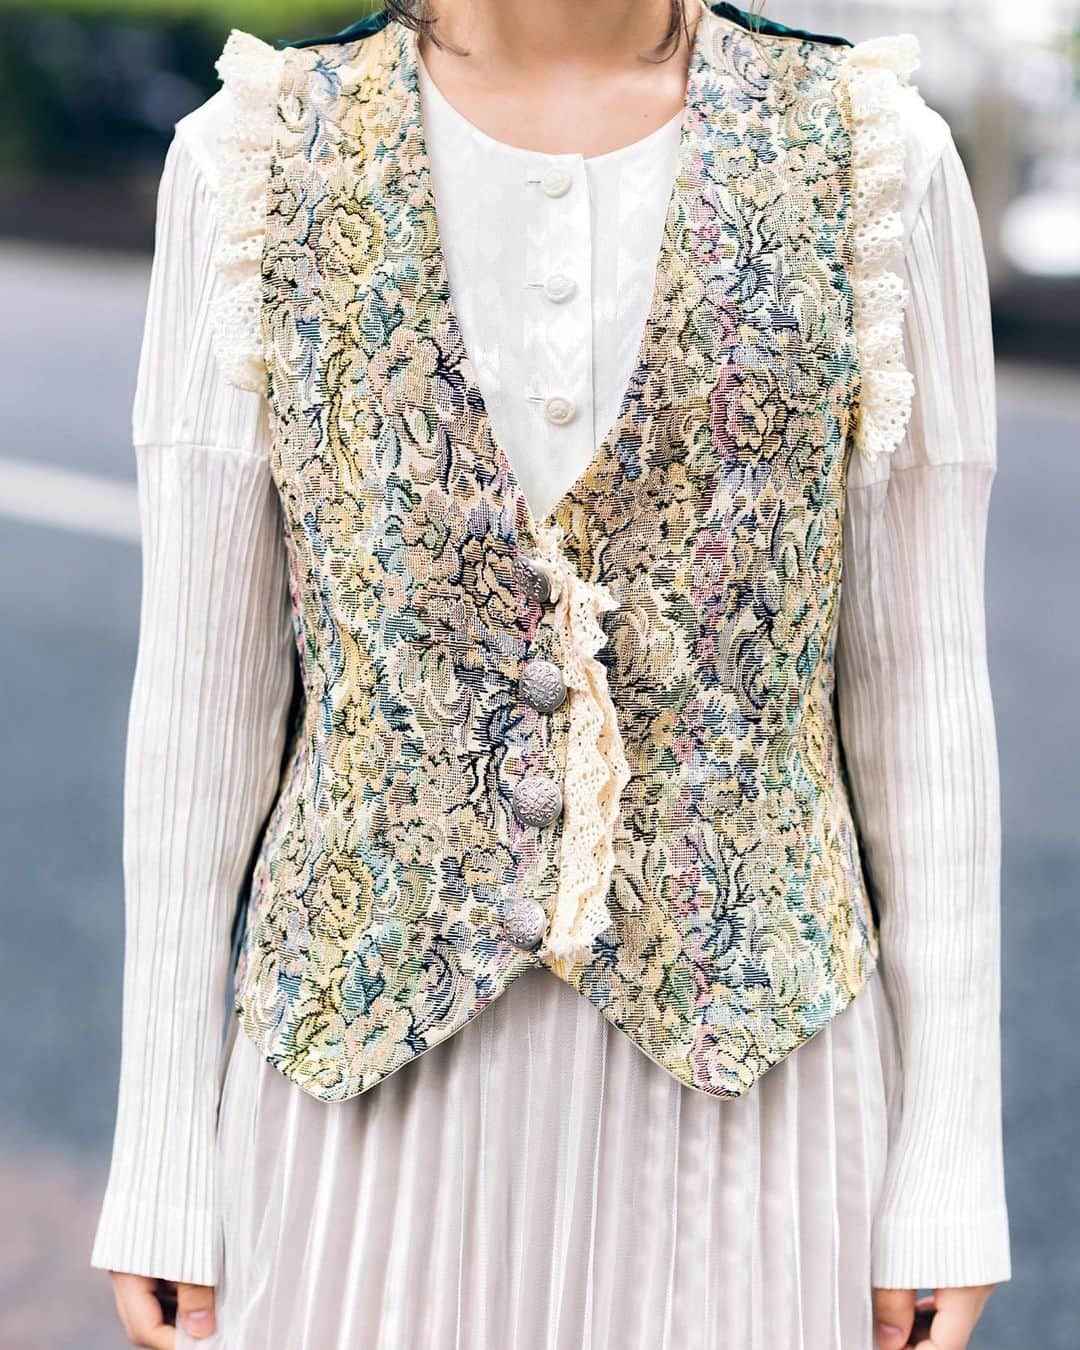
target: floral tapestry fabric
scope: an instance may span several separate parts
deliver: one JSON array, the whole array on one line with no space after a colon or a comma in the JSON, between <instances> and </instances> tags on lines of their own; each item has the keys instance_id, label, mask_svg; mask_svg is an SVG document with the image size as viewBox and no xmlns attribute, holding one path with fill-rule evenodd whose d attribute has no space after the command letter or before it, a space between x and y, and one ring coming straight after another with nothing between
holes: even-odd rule
<instances>
[{"instance_id":1,"label":"floral tapestry fabric","mask_svg":"<svg viewBox=\"0 0 1080 1350\"><path fill-rule=\"evenodd\" d=\"M842 74L848 48L797 34L753 34L725 13L705 10L694 36L679 153L648 323L619 415L587 468L545 520L535 520L494 433L453 311L422 134L414 33L392 21L357 40L288 50L276 66L257 289L266 387L275 430L271 467L282 505L303 693L277 798L258 850L236 983L240 1022L266 1057L310 1094L336 1101L366 1090L465 1025L537 962L567 981L672 1075L707 1094L738 1096L854 999L878 960L876 922L861 862L834 712L834 654L846 476L862 388L852 276L852 122ZM505 908L523 896L568 919L569 946L523 951L507 938ZM560 708L541 714L520 697L522 665L539 657L580 673ZM565 810L549 825L523 825L514 812L514 786L533 773L561 784ZM523 585L520 561L553 556L570 601L553 607Z\"/></svg>"}]
</instances>

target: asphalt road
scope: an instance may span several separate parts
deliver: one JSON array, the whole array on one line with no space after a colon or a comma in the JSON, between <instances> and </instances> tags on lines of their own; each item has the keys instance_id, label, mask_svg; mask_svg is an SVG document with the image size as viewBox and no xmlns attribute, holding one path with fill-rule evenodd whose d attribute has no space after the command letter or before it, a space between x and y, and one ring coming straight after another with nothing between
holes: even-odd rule
<instances>
[{"instance_id":1,"label":"asphalt road","mask_svg":"<svg viewBox=\"0 0 1080 1350\"><path fill-rule=\"evenodd\" d=\"M0 284L7 308L0 357L0 615L3 659L0 668L0 1026L4 1027L0 1124L0 1345L26 1350L103 1350L126 1343L114 1328L105 1277L86 1266L111 1136L117 1064L122 937L121 819L123 748L137 637L140 573L129 418L147 275L146 262L9 247L0 250ZM1000 746L1004 819L1003 914L1005 1121L1014 1277L991 1298L974 1350L1074 1350L1080 1342L1076 1281L1080 1266L1080 1166L1077 1161L1080 1065L1075 1043L1080 1022L1080 846L1077 841L1080 645L1077 601L1080 488L1080 380L1011 365L1001 370L999 464L990 519L987 592L991 666Z\"/></svg>"}]
</instances>

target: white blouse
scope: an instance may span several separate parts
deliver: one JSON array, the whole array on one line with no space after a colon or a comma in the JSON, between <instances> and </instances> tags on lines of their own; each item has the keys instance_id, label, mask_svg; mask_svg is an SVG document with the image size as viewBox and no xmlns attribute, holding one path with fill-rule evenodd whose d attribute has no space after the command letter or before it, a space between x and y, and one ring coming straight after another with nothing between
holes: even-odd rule
<instances>
[{"instance_id":1,"label":"white blouse","mask_svg":"<svg viewBox=\"0 0 1080 1350\"><path fill-rule=\"evenodd\" d=\"M899 1070L891 1089L888 1158L873 1227L873 1283L899 1288L988 1283L1011 1277L1002 1158L999 1043L999 788L994 719L986 660L983 597L985 527L996 458L994 386L987 285L978 223L963 167L946 125L911 88L904 98L903 277L908 290L903 349L917 389L906 436L891 454L851 459L837 658L840 731L881 921L881 976L895 1020ZM209 1284L220 1276L220 1211L214 1165L231 926L244 870L277 787L292 669L293 643L280 509L268 469L270 429L264 397L231 387L215 354L212 309L224 283L214 264L220 239L218 139L231 114L226 90L178 123L160 186L156 247L133 421L143 539L141 627L129 718L124 796L125 958L122 1068L112 1166L91 1260L96 1266ZM459 322L497 431L536 514L547 512L581 470L615 417L645 322L676 150L678 119L610 156L539 155L494 141L456 113L420 67L440 225ZM567 191L550 196L540 180L552 164L570 176Z\"/></svg>"}]
</instances>

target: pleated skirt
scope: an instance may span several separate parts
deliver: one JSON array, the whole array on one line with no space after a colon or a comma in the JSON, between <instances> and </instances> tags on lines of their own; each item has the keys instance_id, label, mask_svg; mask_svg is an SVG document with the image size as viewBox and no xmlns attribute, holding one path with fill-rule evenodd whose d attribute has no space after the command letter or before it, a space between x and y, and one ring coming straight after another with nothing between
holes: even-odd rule
<instances>
[{"instance_id":1,"label":"pleated skirt","mask_svg":"<svg viewBox=\"0 0 1080 1350\"><path fill-rule=\"evenodd\" d=\"M268 1065L242 1031L231 1041L219 1121L217 1158L223 1207L224 1269L217 1296L219 1335L197 1345L235 1350L658 1350L873 1350L870 1267L872 1217L883 1178L897 1063L891 1012L877 972L848 1008L734 1101L687 1089L652 1061L570 986L540 968L524 975L474 1021L363 1095L343 1103L320 1103Z\"/></svg>"}]
</instances>

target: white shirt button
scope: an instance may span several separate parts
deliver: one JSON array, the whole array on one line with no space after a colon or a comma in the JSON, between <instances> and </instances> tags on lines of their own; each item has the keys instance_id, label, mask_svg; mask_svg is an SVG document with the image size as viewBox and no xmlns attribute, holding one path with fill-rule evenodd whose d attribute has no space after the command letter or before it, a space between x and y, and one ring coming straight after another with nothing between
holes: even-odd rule
<instances>
[{"instance_id":1,"label":"white shirt button","mask_svg":"<svg viewBox=\"0 0 1080 1350\"><path fill-rule=\"evenodd\" d=\"M562 426L570 422L574 417L576 410L574 403L567 396L555 395L546 399L544 403L544 415L551 424Z\"/></svg>"},{"instance_id":2,"label":"white shirt button","mask_svg":"<svg viewBox=\"0 0 1080 1350\"><path fill-rule=\"evenodd\" d=\"M572 296L577 288L574 279L563 273L557 272L550 275L546 280L543 287L545 294L549 300L558 303L566 300Z\"/></svg>"},{"instance_id":3,"label":"white shirt button","mask_svg":"<svg viewBox=\"0 0 1080 1350\"><path fill-rule=\"evenodd\" d=\"M546 166L541 177L541 188L549 197L561 197L568 192L572 184L572 177L569 171L561 165L552 163Z\"/></svg>"}]
</instances>

